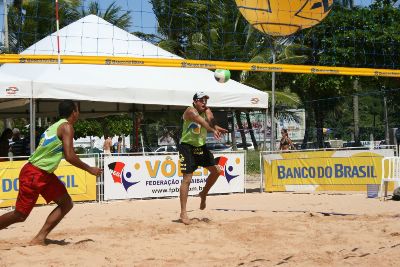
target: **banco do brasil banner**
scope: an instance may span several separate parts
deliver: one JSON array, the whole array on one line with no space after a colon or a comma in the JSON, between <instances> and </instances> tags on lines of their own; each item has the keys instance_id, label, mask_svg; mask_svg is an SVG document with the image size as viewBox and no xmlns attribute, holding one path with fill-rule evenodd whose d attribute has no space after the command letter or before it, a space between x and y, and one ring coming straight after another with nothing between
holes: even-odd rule
<instances>
[{"instance_id":1,"label":"banco do brasil banner","mask_svg":"<svg viewBox=\"0 0 400 267\"><path fill-rule=\"evenodd\" d=\"M313 151L295 152L263 155L263 160L265 187L265 191L289 191L308 190L312 191L316 190L325 191L366 191L366 184L380 184L382 169L381 162L383 157L393 156L394 152L390 149L383 149L381 150L349 150L327 151Z\"/></svg>"},{"instance_id":2,"label":"banco do brasil banner","mask_svg":"<svg viewBox=\"0 0 400 267\"><path fill-rule=\"evenodd\" d=\"M62 160L55 172L54 172L65 185L69 194L72 196L73 201L92 201L96 200L96 177L80 169L73 166L64 160ZM0 201L0 207L5 207L14 206L18 193L19 174L22 167L28 161L9 161L5 162L0 162ZM81 160L92 166L95 166L95 158L82 158ZM37 204L44 204L45 202L43 198L39 197Z\"/></svg>"}]
</instances>

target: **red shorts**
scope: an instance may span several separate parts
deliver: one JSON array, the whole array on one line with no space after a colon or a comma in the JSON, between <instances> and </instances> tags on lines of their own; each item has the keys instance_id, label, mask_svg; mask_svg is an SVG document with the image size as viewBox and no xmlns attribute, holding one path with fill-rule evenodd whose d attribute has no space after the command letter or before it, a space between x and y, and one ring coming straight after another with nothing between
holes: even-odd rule
<instances>
[{"instance_id":1,"label":"red shorts","mask_svg":"<svg viewBox=\"0 0 400 267\"><path fill-rule=\"evenodd\" d=\"M65 194L68 194L65 186L58 178L54 173L49 173L34 166L29 162L25 164L21 170L19 177L19 191L16 203L16 210L27 216L28 216L36 203L38 198L39 194L45 199L47 203L57 200Z\"/></svg>"}]
</instances>

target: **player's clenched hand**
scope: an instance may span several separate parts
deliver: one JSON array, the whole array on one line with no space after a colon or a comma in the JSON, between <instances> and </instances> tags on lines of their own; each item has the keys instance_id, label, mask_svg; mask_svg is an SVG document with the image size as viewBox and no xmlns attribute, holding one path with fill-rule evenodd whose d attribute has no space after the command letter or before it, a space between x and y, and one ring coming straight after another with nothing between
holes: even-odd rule
<instances>
[{"instance_id":1,"label":"player's clenched hand","mask_svg":"<svg viewBox=\"0 0 400 267\"><path fill-rule=\"evenodd\" d=\"M223 134L228 133L228 130L223 128L216 125L215 128Z\"/></svg>"},{"instance_id":2,"label":"player's clenched hand","mask_svg":"<svg viewBox=\"0 0 400 267\"><path fill-rule=\"evenodd\" d=\"M97 167L90 167L88 171L89 173L96 176L100 176L102 172L102 169L101 169Z\"/></svg>"},{"instance_id":3,"label":"player's clenched hand","mask_svg":"<svg viewBox=\"0 0 400 267\"><path fill-rule=\"evenodd\" d=\"M221 132L215 129L213 133L214 133L214 138L218 140L221 138Z\"/></svg>"}]
</instances>

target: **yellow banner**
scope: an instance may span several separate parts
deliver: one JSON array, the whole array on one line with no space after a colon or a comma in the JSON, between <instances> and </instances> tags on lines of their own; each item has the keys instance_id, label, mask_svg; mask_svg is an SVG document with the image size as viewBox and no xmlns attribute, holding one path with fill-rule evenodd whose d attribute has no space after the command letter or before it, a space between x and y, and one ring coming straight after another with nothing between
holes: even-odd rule
<instances>
[{"instance_id":1,"label":"yellow banner","mask_svg":"<svg viewBox=\"0 0 400 267\"><path fill-rule=\"evenodd\" d=\"M267 72L297 73L314 74L339 75L364 76L400 77L400 70L394 69L353 68L349 67L318 66L302 65L278 64L220 61L194 60L177 59L155 58L112 57L100 56L85 56L61 55L61 64L84 64L107 65L142 66L165 67L190 68L217 69L242 70L250 71ZM58 55L31 55L9 54L2 54L0 57L0 64L5 63L36 64L58 64Z\"/></svg>"},{"instance_id":2,"label":"yellow banner","mask_svg":"<svg viewBox=\"0 0 400 267\"><path fill-rule=\"evenodd\" d=\"M74 201L92 201L96 200L96 177L82 170L71 165L63 159L55 172L58 177L65 185L69 193ZM0 207L5 207L14 206L18 193L18 179L21 168L28 161L10 161L6 162L0 162L0 201ZM39 197L37 204L44 204L45 202L43 198Z\"/></svg>"},{"instance_id":3,"label":"yellow banner","mask_svg":"<svg viewBox=\"0 0 400 267\"><path fill-rule=\"evenodd\" d=\"M269 159L264 155L264 165L265 191L290 191L298 189L311 190L331 190L366 191L366 184L380 184L382 175L382 168L381 164L383 155L377 153L371 152L348 151L347 155L342 151L322 151L318 152L305 152L283 153L278 155L274 155Z\"/></svg>"}]
</instances>

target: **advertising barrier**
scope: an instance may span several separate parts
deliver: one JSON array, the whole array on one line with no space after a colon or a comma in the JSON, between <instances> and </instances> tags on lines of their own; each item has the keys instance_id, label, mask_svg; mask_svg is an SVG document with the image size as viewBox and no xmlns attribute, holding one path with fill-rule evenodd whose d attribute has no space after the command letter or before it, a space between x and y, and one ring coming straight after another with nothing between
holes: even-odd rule
<instances>
[{"instance_id":1,"label":"advertising barrier","mask_svg":"<svg viewBox=\"0 0 400 267\"><path fill-rule=\"evenodd\" d=\"M74 202L75 201L92 201L96 200L96 177L80 169L73 166L64 160L62 160L55 172L54 172L65 185ZM5 207L14 206L18 193L18 179L21 168L28 161L14 161L0 162L0 201L0 207ZM95 166L95 158L82 158L81 160L92 166ZM44 204L45 202L43 198L39 197L37 204Z\"/></svg>"},{"instance_id":2,"label":"advertising barrier","mask_svg":"<svg viewBox=\"0 0 400 267\"><path fill-rule=\"evenodd\" d=\"M297 191L301 190L314 191L365 191L368 184L379 184L382 176L382 170L381 161L383 157L394 156L394 151L390 149L383 149L379 150L358 150L306 151L263 155L263 171L265 186L265 191Z\"/></svg>"},{"instance_id":3,"label":"advertising barrier","mask_svg":"<svg viewBox=\"0 0 400 267\"><path fill-rule=\"evenodd\" d=\"M152 198L161 197L178 196L182 178L182 174L180 170L179 158L177 154L174 155L134 156L104 156L104 200L138 198ZM216 162L221 168L221 174L215 184L210 191L210 193L221 193L244 192L245 164L244 153L233 153L219 154L215 153ZM196 195L201 191L205 184L209 173L206 168L200 168L194 172L191 184L189 190L189 195Z\"/></svg>"}]
</instances>

